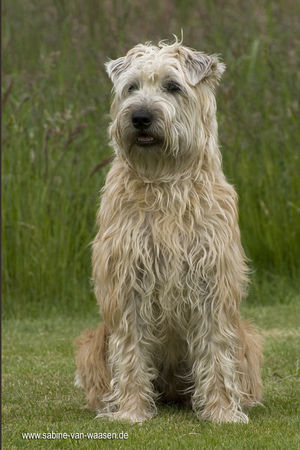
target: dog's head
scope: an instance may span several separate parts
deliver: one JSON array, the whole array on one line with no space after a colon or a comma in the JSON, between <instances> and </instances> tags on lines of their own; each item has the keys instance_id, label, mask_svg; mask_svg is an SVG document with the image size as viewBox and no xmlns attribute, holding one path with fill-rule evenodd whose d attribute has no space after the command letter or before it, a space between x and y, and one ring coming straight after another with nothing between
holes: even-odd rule
<instances>
[{"instance_id":1,"label":"dog's head","mask_svg":"<svg viewBox=\"0 0 300 450\"><path fill-rule=\"evenodd\" d=\"M226 67L215 55L210 56L182 46L177 40L171 46L162 42L157 47L149 44L138 45L129 51L125 57L110 61L106 65L107 72L113 82L115 95L111 110L112 122L110 129L110 134L115 151L142 175L152 178L168 176L189 163L193 163L193 159L202 157L207 141L211 137L216 138L217 129L215 117L216 109L214 91Z\"/></svg>"}]
</instances>

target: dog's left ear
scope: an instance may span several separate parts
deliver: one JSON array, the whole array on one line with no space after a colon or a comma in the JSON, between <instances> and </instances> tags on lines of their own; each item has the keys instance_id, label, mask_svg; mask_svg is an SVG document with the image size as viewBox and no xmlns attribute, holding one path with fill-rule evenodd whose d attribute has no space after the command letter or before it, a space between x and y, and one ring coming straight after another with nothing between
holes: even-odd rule
<instances>
[{"instance_id":1,"label":"dog's left ear","mask_svg":"<svg viewBox=\"0 0 300 450\"><path fill-rule=\"evenodd\" d=\"M200 81L206 80L210 82L214 86L218 84L226 68L225 64L219 61L218 57L215 55L207 55L201 52L195 51L185 47L179 47L179 56L181 63L184 67L187 80L192 86L196 86Z\"/></svg>"},{"instance_id":2,"label":"dog's left ear","mask_svg":"<svg viewBox=\"0 0 300 450\"><path fill-rule=\"evenodd\" d=\"M125 56L126 57L121 57L115 60L111 60L106 63L105 64L106 71L109 77L112 81L114 83L115 83L121 74L121 73L125 71L130 64L130 62L129 58Z\"/></svg>"}]
</instances>

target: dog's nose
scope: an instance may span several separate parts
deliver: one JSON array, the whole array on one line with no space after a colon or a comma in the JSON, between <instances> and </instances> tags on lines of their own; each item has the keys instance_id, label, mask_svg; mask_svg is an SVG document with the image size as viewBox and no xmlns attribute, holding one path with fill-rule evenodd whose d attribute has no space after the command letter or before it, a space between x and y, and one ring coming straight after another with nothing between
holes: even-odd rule
<instances>
[{"instance_id":1,"label":"dog's nose","mask_svg":"<svg viewBox=\"0 0 300 450\"><path fill-rule=\"evenodd\" d=\"M151 124L153 119L153 114L146 110L139 110L132 113L132 123L135 128L140 129L144 129L148 128Z\"/></svg>"}]
</instances>

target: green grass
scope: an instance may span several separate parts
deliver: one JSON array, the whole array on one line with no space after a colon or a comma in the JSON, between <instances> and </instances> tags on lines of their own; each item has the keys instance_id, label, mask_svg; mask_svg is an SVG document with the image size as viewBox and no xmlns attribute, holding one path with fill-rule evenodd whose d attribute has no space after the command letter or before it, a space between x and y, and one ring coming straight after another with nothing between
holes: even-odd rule
<instances>
[{"instance_id":1,"label":"green grass","mask_svg":"<svg viewBox=\"0 0 300 450\"><path fill-rule=\"evenodd\" d=\"M229 180L235 185L240 197L240 222L243 242L255 273L252 299L265 303L266 280L274 280L282 286L294 285L299 277L300 230L299 179L300 166L299 153L300 134L297 120L299 81L297 74L297 2L279 0L275 2L236 2L233 9L231 3L203 1L196 8L193 1L152 1L147 7L136 1L118 3L93 1L66 1L4 0L3 5L3 90L5 101L3 119L3 275L4 314L11 317L48 314L50 310L79 313L91 311L94 301L90 286L90 243L95 233L95 217L98 201L98 193L104 182L107 166L90 177L94 167L112 152L108 145L107 132L111 85L104 71L104 63L108 57L118 57L136 43L171 37L183 27L185 44L209 52L220 52L228 67L218 93L218 117L225 172Z\"/></svg>"},{"instance_id":2,"label":"green grass","mask_svg":"<svg viewBox=\"0 0 300 450\"><path fill-rule=\"evenodd\" d=\"M250 421L248 425L239 425L229 424L216 426L205 422L199 422L189 409L183 409L178 406L159 406L157 417L141 426L121 423L111 423L104 420L94 419L95 413L80 409L84 403L84 393L73 386L73 381L75 368L73 354L73 339L86 327L96 326L98 321L97 314L89 315L84 318L52 317L45 319L8 320L4 322L3 343L3 448L94 448L98 447L148 449L168 448L189 449L217 449L221 448L240 449L299 449L300 438L299 431L299 356L300 332L298 319L300 312L299 303L295 299L288 305L282 305L246 308L243 311L245 317L250 317L261 327L265 340L265 360L263 370L264 391L263 406L258 406L250 411ZM128 441L93 441L86 439L46 440L22 440L22 433L29 432L48 433L52 431L64 433L115 432L128 432Z\"/></svg>"}]
</instances>

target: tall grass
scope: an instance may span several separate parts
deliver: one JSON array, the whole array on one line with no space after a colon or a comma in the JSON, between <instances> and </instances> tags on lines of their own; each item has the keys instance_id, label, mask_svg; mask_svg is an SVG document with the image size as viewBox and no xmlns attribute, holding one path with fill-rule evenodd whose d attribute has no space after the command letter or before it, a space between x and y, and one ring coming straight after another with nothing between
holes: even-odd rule
<instances>
[{"instance_id":1,"label":"tall grass","mask_svg":"<svg viewBox=\"0 0 300 450\"><path fill-rule=\"evenodd\" d=\"M3 7L3 156L3 278L4 310L11 315L47 313L51 310L82 312L95 307L90 285L90 242L95 233L94 223L99 191L103 184L107 166L91 174L96 165L111 154L107 137L110 86L102 65L107 58L119 56L136 43L167 38L184 28L184 44L209 52L220 52L228 68L218 93L218 108L219 129L226 175L236 187L240 197L240 221L244 246L257 274L251 296L263 302L267 301L263 292L273 292L274 287L266 288L266 284L285 286L296 282L299 271L300 236L299 175L299 147L300 135L296 117L299 107L299 78L297 74L297 2L282 0L275 2L214 2L170 1L162 2L154 0L147 7L136 1L65 1L5 0Z\"/></svg>"}]
</instances>

